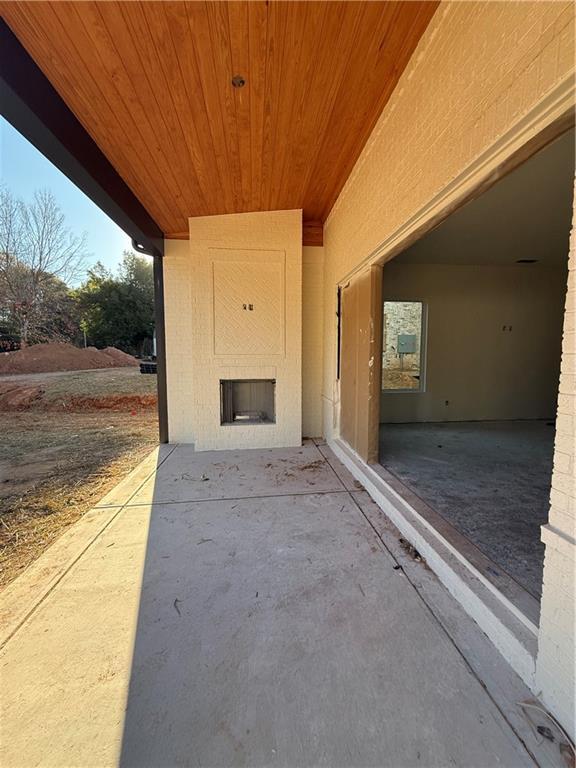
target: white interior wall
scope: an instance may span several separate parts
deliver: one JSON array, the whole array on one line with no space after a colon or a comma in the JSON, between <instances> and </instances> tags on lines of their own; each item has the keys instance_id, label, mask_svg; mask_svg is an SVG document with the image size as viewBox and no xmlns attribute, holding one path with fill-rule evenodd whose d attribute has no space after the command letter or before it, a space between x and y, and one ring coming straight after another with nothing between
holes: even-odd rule
<instances>
[{"instance_id":1,"label":"white interior wall","mask_svg":"<svg viewBox=\"0 0 576 768\"><path fill-rule=\"evenodd\" d=\"M557 397L564 301L566 289L566 270L559 266L547 267L536 265L485 266L431 264L404 264L391 261L383 269L383 294L385 299L418 300L425 304L426 323L424 392L382 392L380 422L389 422L531 419L554 417Z\"/></svg>"}]
</instances>

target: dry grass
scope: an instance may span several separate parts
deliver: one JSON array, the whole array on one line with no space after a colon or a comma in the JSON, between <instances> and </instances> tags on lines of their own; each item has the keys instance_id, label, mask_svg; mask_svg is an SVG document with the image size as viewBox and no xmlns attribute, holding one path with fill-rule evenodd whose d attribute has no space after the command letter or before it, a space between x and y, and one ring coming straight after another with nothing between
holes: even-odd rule
<instances>
[{"instance_id":1,"label":"dry grass","mask_svg":"<svg viewBox=\"0 0 576 768\"><path fill-rule=\"evenodd\" d=\"M154 395L156 391L156 376L140 374L139 368L126 368L104 369L100 370L68 372L49 377L41 374L37 374L38 378L44 376L42 384L44 390L43 401L50 402L66 401L69 397L87 397L98 398L102 397L133 394L138 395Z\"/></svg>"},{"instance_id":2,"label":"dry grass","mask_svg":"<svg viewBox=\"0 0 576 768\"><path fill-rule=\"evenodd\" d=\"M42 411L51 410L73 412L102 409L128 412L145 408L151 410L156 409L156 377L152 375L141 375L138 368L123 368L68 372L24 374L0 376L0 412L8 412L30 410Z\"/></svg>"},{"instance_id":3,"label":"dry grass","mask_svg":"<svg viewBox=\"0 0 576 768\"><path fill-rule=\"evenodd\" d=\"M0 588L6 585L43 552L63 531L89 509L141 461L157 443L157 421L155 412L149 411L134 415L112 412L60 413L27 411L22 413L11 412L0 414L2 426L2 442L0 446Z\"/></svg>"}]
</instances>

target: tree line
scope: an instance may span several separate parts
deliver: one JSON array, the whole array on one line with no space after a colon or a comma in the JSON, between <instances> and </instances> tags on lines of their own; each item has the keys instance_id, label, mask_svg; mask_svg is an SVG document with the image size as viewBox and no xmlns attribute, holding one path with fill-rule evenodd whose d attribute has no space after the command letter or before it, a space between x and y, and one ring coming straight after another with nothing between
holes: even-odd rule
<instances>
[{"instance_id":1,"label":"tree line","mask_svg":"<svg viewBox=\"0 0 576 768\"><path fill-rule=\"evenodd\" d=\"M24 346L43 342L64 341L80 346L89 345L100 347L113 346L132 354L149 354L154 330L154 292L152 264L150 260L128 251L123 252L121 264L116 272L107 269L99 262L87 270L88 255L85 235L77 236L66 226L65 217L51 192L44 190L37 191L30 203L17 199L6 189L0 189L0 334L13 336Z\"/></svg>"}]
</instances>

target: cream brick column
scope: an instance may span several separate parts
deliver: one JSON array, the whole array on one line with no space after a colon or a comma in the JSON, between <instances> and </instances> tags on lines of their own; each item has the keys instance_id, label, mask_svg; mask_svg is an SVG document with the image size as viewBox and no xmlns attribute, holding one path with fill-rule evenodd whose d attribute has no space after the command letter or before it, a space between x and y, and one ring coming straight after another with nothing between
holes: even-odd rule
<instances>
[{"instance_id":1,"label":"cream brick column","mask_svg":"<svg viewBox=\"0 0 576 768\"><path fill-rule=\"evenodd\" d=\"M539 647L536 670L536 691L541 693L541 698L574 739L575 734L576 656L575 608L576 560L576 429L576 339L575 335L576 317L576 208L570 246L568 288L566 299L560 383L559 391L549 521L542 529L542 540L546 544L539 638Z\"/></svg>"},{"instance_id":2,"label":"cream brick column","mask_svg":"<svg viewBox=\"0 0 576 768\"><path fill-rule=\"evenodd\" d=\"M288 210L199 217L189 219L190 238L189 247L191 302L189 310L192 333L188 344L190 376L187 404L190 422L190 433L176 433L181 442L194 442L196 450L287 447L300 446L302 431L302 210ZM275 422L258 424L221 424L220 382L224 380L275 380Z\"/></svg>"},{"instance_id":3,"label":"cream brick column","mask_svg":"<svg viewBox=\"0 0 576 768\"><path fill-rule=\"evenodd\" d=\"M194 333L191 314L192 298L192 288L190 246L187 240L165 239L164 284L166 338L166 365L169 435L170 442L194 442L194 428L193 415L190 405L193 390L192 375L191 342Z\"/></svg>"}]
</instances>

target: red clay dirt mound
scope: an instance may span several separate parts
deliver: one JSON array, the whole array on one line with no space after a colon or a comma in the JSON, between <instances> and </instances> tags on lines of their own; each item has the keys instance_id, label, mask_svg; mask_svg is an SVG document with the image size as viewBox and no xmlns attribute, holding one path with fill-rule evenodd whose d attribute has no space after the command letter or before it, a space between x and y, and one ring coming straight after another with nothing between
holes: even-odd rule
<instances>
[{"instance_id":1,"label":"red clay dirt mound","mask_svg":"<svg viewBox=\"0 0 576 768\"><path fill-rule=\"evenodd\" d=\"M11 384L7 382L0 382L0 411L19 411L26 410L32 407L40 401L43 394L43 388L39 385L25 385Z\"/></svg>"},{"instance_id":2,"label":"red clay dirt mound","mask_svg":"<svg viewBox=\"0 0 576 768\"><path fill-rule=\"evenodd\" d=\"M17 351L0 354L0 374L19 374L98 369L105 368L122 367L139 364L133 357L112 348L101 350L91 347L80 349L65 343L47 343L34 345Z\"/></svg>"},{"instance_id":3,"label":"red clay dirt mound","mask_svg":"<svg viewBox=\"0 0 576 768\"><path fill-rule=\"evenodd\" d=\"M136 358L114 347L106 347L105 349L100 351L113 359L117 367L138 366L139 362Z\"/></svg>"}]
</instances>

